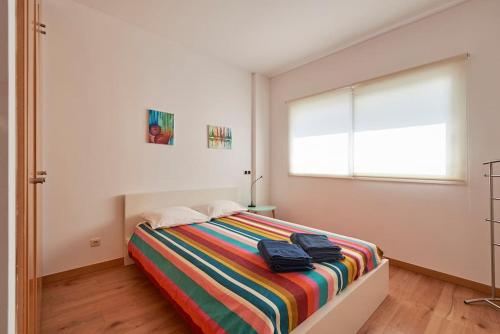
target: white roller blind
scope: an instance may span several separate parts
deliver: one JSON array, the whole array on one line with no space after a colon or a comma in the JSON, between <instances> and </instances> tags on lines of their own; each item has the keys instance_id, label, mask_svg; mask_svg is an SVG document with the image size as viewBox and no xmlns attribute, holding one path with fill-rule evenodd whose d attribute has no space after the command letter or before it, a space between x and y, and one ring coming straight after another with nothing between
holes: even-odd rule
<instances>
[{"instance_id":1,"label":"white roller blind","mask_svg":"<svg viewBox=\"0 0 500 334\"><path fill-rule=\"evenodd\" d=\"M466 101L464 60L460 60L421 68L359 85L354 88L354 134L353 151L354 167L353 174L359 176L371 176L417 178L460 180L465 178Z\"/></svg>"},{"instance_id":2,"label":"white roller blind","mask_svg":"<svg viewBox=\"0 0 500 334\"><path fill-rule=\"evenodd\" d=\"M466 180L466 64L465 57L458 57L453 59L401 72L334 91L294 101L289 104L289 149L290 157L289 170L291 174L420 179L431 180Z\"/></svg>"},{"instance_id":3,"label":"white roller blind","mask_svg":"<svg viewBox=\"0 0 500 334\"><path fill-rule=\"evenodd\" d=\"M350 136L352 127L351 100L351 89L344 89L319 95L291 103L289 111L290 157L290 172L294 174L329 175L349 175Z\"/></svg>"}]
</instances>

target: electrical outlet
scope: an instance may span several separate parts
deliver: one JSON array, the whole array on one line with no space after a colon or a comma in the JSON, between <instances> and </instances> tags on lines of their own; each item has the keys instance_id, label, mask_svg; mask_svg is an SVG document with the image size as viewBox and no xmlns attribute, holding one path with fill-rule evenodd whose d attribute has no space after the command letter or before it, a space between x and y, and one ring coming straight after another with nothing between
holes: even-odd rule
<instances>
[{"instance_id":1,"label":"electrical outlet","mask_svg":"<svg viewBox=\"0 0 500 334\"><path fill-rule=\"evenodd\" d=\"M101 238L98 237L90 239L90 247L99 247L101 244Z\"/></svg>"}]
</instances>

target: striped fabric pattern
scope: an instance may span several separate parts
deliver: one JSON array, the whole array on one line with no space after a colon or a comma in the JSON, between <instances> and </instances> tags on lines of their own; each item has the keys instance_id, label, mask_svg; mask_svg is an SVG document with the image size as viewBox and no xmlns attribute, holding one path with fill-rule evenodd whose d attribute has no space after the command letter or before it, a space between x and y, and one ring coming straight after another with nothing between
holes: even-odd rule
<instances>
[{"instance_id":1,"label":"striped fabric pattern","mask_svg":"<svg viewBox=\"0 0 500 334\"><path fill-rule=\"evenodd\" d=\"M198 332L207 333L288 333L355 280L379 265L381 260L377 247L371 243L348 237L249 213L242 213L200 224L185 225L171 228L154 230L147 224L138 225L128 245L129 254L136 263L176 306ZM320 233L328 235L330 239L342 247L345 260L339 262L315 264L316 269L312 271L277 274L270 271L257 249L257 244L260 239L288 240L292 232Z\"/></svg>"}]
</instances>

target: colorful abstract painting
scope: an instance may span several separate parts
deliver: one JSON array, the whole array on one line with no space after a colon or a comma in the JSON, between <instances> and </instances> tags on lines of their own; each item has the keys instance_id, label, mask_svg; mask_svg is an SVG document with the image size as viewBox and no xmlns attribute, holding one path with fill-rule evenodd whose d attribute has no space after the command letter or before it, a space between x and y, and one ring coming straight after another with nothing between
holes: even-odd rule
<instances>
[{"instance_id":1,"label":"colorful abstract painting","mask_svg":"<svg viewBox=\"0 0 500 334\"><path fill-rule=\"evenodd\" d=\"M157 144L174 145L174 114L153 110L148 110L149 115L148 128L148 142Z\"/></svg>"},{"instance_id":2,"label":"colorful abstract painting","mask_svg":"<svg viewBox=\"0 0 500 334\"><path fill-rule=\"evenodd\" d=\"M214 126L208 125L208 148L221 149L232 149L232 132L230 128L218 126Z\"/></svg>"}]
</instances>

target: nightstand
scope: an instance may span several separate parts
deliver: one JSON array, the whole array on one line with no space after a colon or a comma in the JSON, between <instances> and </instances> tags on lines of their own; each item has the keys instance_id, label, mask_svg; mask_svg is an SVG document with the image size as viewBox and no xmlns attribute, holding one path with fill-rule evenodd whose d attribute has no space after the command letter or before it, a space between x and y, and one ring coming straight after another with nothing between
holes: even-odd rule
<instances>
[{"instance_id":1,"label":"nightstand","mask_svg":"<svg viewBox=\"0 0 500 334\"><path fill-rule=\"evenodd\" d=\"M252 213L266 212L271 211L272 213L272 217L275 218L275 211L277 207L273 205L258 205L254 207L248 207L248 211Z\"/></svg>"}]
</instances>

